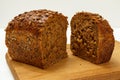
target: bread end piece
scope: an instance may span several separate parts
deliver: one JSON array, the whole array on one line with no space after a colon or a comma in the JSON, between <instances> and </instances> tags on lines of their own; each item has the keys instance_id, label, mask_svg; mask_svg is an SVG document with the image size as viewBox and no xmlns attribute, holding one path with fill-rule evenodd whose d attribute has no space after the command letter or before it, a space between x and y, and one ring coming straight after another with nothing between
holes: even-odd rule
<instances>
[{"instance_id":1,"label":"bread end piece","mask_svg":"<svg viewBox=\"0 0 120 80\"><path fill-rule=\"evenodd\" d=\"M96 64L104 63L109 61L111 57L114 47L115 39L114 41L113 31L111 27L107 21L108 20L103 19L99 14L96 14L88 12L80 12L76 14L72 17L71 24L71 43L70 47L72 52L73 52L73 55L77 56L84 59Z\"/></svg>"}]
</instances>

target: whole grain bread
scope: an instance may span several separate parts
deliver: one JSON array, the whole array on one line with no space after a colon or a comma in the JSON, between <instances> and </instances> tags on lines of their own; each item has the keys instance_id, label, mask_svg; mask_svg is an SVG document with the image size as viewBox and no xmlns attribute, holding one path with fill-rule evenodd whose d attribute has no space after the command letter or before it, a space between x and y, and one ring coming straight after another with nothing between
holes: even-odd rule
<instances>
[{"instance_id":1,"label":"whole grain bread","mask_svg":"<svg viewBox=\"0 0 120 80\"><path fill-rule=\"evenodd\" d=\"M103 18L98 14L87 12L79 12L73 16L71 22L71 46L70 46L73 53L73 55L77 56L84 59L96 64L104 63L109 61L111 57L114 47L115 39L114 41L113 31L107 20Z\"/></svg>"},{"instance_id":2,"label":"whole grain bread","mask_svg":"<svg viewBox=\"0 0 120 80\"><path fill-rule=\"evenodd\" d=\"M35 10L27 12L25 12L22 14L20 14L17 16L11 21L9 23L6 29L6 39L5 41L8 48L8 52L13 60L14 60L25 63L42 68L46 68L55 63L56 63L62 59L67 57L66 48L66 32L68 23L67 21L67 17L66 17L62 14L54 11L43 9L41 10Z\"/></svg>"}]
</instances>

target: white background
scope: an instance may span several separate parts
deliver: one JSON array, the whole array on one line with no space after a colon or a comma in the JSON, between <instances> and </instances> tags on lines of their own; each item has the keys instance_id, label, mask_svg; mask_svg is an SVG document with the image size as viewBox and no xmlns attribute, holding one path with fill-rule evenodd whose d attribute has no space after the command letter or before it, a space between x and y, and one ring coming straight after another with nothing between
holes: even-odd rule
<instances>
[{"instance_id":1,"label":"white background","mask_svg":"<svg viewBox=\"0 0 120 80\"><path fill-rule=\"evenodd\" d=\"M24 12L27 11L41 9L48 9L57 11L62 13L66 16L68 16L68 21L70 22L71 17L77 12L81 11L85 11L89 12L98 13L103 16L103 17L109 21L109 23L114 30L115 39L120 41L120 35L119 37L120 31L120 0L0 0L0 80L14 80L12 75L8 67L5 59L5 55L7 51L7 49L5 45L5 34L4 29L6 28L9 21L19 14ZM70 28L68 28L67 37L68 35L68 43L70 42L69 40L70 32Z\"/></svg>"},{"instance_id":2,"label":"white background","mask_svg":"<svg viewBox=\"0 0 120 80\"><path fill-rule=\"evenodd\" d=\"M26 11L34 10L35 9L46 9L55 10L61 12L65 15L68 16L68 20L70 21L71 17L77 12L82 11L86 11L96 13L98 13L108 20L112 27L120 27L120 0L0 0L0 28L5 28L10 20L14 18L13 17L17 15Z\"/></svg>"}]
</instances>

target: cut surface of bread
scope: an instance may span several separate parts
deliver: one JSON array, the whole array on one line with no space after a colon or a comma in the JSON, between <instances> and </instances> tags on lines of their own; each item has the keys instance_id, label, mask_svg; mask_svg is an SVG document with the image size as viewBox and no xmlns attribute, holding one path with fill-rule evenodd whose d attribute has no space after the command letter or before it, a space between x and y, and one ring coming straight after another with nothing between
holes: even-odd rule
<instances>
[{"instance_id":1,"label":"cut surface of bread","mask_svg":"<svg viewBox=\"0 0 120 80\"><path fill-rule=\"evenodd\" d=\"M106 20L101 16L98 14L87 12L79 12L73 16L71 20L71 43L70 47L73 53L73 55L77 56L84 59L96 64L105 63L103 62L108 62L110 60L114 47L114 42L115 44L113 33L113 31L107 20Z\"/></svg>"}]
</instances>

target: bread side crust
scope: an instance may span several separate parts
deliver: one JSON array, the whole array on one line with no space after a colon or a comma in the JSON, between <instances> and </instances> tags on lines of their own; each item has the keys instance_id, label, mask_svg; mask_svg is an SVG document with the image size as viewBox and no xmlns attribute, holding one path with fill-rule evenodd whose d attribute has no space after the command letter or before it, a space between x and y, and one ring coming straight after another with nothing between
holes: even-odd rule
<instances>
[{"instance_id":1,"label":"bread side crust","mask_svg":"<svg viewBox=\"0 0 120 80\"><path fill-rule=\"evenodd\" d=\"M98 58L96 62L96 63L100 63L107 62L110 60L112 53L114 49L114 47L115 39L114 41L113 31L109 24L105 19L103 22L102 20L102 22L98 24L98 43L97 54Z\"/></svg>"}]
</instances>

